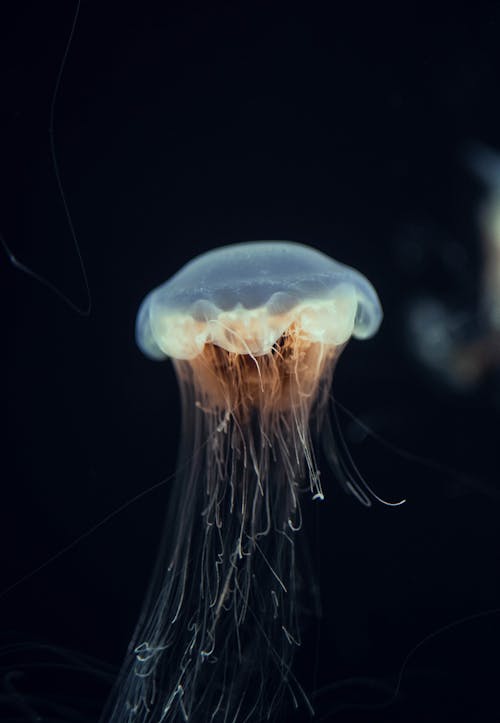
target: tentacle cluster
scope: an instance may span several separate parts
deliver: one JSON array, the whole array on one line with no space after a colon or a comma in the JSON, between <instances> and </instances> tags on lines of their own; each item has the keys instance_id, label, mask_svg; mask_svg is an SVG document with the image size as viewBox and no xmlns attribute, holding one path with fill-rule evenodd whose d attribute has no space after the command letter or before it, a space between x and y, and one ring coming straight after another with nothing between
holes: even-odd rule
<instances>
[{"instance_id":1,"label":"tentacle cluster","mask_svg":"<svg viewBox=\"0 0 500 723\"><path fill-rule=\"evenodd\" d=\"M178 471L170 496L165 532L152 584L117 687L108 719L114 723L156 721L221 721L260 720L270 715L287 689L295 700L301 691L290 670L293 653L300 640L296 598L303 581L295 563L295 537L301 526L300 496L308 487L315 498L323 496L312 440L324 417L334 365L342 348L303 339L299 328L291 327L266 355L236 354L207 343L199 357L174 362L181 390L183 407L182 443Z\"/></svg>"}]
</instances>

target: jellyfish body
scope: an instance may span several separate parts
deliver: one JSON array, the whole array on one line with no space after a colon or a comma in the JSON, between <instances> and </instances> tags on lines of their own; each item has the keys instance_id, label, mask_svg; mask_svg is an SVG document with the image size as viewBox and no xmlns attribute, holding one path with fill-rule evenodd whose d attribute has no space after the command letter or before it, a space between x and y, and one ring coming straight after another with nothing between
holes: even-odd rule
<instances>
[{"instance_id":1,"label":"jellyfish body","mask_svg":"<svg viewBox=\"0 0 500 723\"><path fill-rule=\"evenodd\" d=\"M296 601L302 574L296 567L294 538L301 526L300 497L308 488L316 499L324 497L313 442L323 424L335 362L350 337L367 338L375 333L383 316L375 290L361 274L302 244L287 242L253 242L219 248L198 257L146 297L137 315L136 338L140 349L152 359L172 358L182 397L182 440L177 474L169 502L164 539L147 599L109 709L111 721L256 721L271 717L287 688L295 702L300 690L291 672L293 652L300 639Z\"/></svg>"}]
</instances>

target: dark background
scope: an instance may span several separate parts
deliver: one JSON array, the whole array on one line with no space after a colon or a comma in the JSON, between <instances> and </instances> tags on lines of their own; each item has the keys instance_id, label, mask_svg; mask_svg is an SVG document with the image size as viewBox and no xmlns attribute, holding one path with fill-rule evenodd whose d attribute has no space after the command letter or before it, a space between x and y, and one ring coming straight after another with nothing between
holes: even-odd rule
<instances>
[{"instance_id":1,"label":"dark background","mask_svg":"<svg viewBox=\"0 0 500 723\"><path fill-rule=\"evenodd\" d=\"M341 402L389 443L444 465L440 469L399 455L366 436L343 414L340 418L357 464L377 493L390 499L408 498L403 508L362 507L324 470L325 503L305 502L307 530L320 582L323 617L308 624L294 669L323 721L500 721L499 680L500 614L471 615L500 607L499 383L494 372L466 392L454 390L418 365L408 331L408 312L417 298L437 296L452 308L475 311L481 260L477 213L483 190L463 163L464 149L474 140L500 150L499 42L500 10L497 2L427 9L414 3L383 9L378 4L276 6L272 3L183 4L83 2L55 106L54 135L61 176L89 283L92 305L90 316L79 315L44 286L0 256L1 323L2 327L0 405L5 429L1 437L0 586L3 590L35 571L0 598L0 720L12 720L95 721L132 634L156 553L168 492L168 483L119 511L122 505L174 472L179 428L178 392L171 365L148 362L135 346L132 326L142 297L196 254L229 242L260 239L293 239L310 244L365 273L380 294L386 318L375 340L350 343L337 368L333 391ZM85 285L56 182L49 140L50 104L75 11L73 2L23 2L3 7L0 30L0 229L14 255L82 308L86 305ZM403 662L414 646L436 630L407 660L398 697L389 705ZM35 570L83 534L84 539L42 569ZM304 708L286 721L307 720Z\"/></svg>"}]
</instances>

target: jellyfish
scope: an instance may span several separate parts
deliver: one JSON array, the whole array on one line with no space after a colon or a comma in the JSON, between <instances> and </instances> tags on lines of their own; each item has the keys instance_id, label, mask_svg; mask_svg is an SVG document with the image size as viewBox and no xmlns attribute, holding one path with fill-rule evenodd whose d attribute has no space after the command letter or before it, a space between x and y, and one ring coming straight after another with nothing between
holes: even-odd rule
<instances>
[{"instance_id":1,"label":"jellyfish","mask_svg":"<svg viewBox=\"0 0 500 723\"><path fill-rule=\"evenodd\" d=\"M164 533L152 580L129 650L106 713L105 721L255 721L272 718L287 691L296 706L305 695L291 668L300 633L297 597L308 584L307 577L300 569L295 542L302 525L301 506L305 494L322 501L324 494L318 463L317 444L323 430L329 427L327 410L333 371L349 338L369 339L379 327L383 313L374 288L362 274L303 244L278 240L235 244L212 250L189 262L167 282L151 291L141 304L136 321L136 342L150 360L171 359L178 379L182 403L181 441L177 471L171 488ZM343 481L362 500L366 493L351 480ZM339 459L330 441L330 458Z\"/></svg>"},{"instance_id":2,"label":"jellyfish","mask_svg":"<svg viewBox=\"0 0 500 723\"><path fill-rule=\"evenodd\" d=\"M486 188L486 194L481 204L478 221L483 253L481 273L478 283L479 308L454 311L441 300L433 297L422 299L414 304L410 312L409 326L412 343L418 360L439 378L458 390L471 390L479 385L484 379L500 368L500 154L480 144L473 144L467 154L467 164Z\"/></svg>"}]
</instances>

